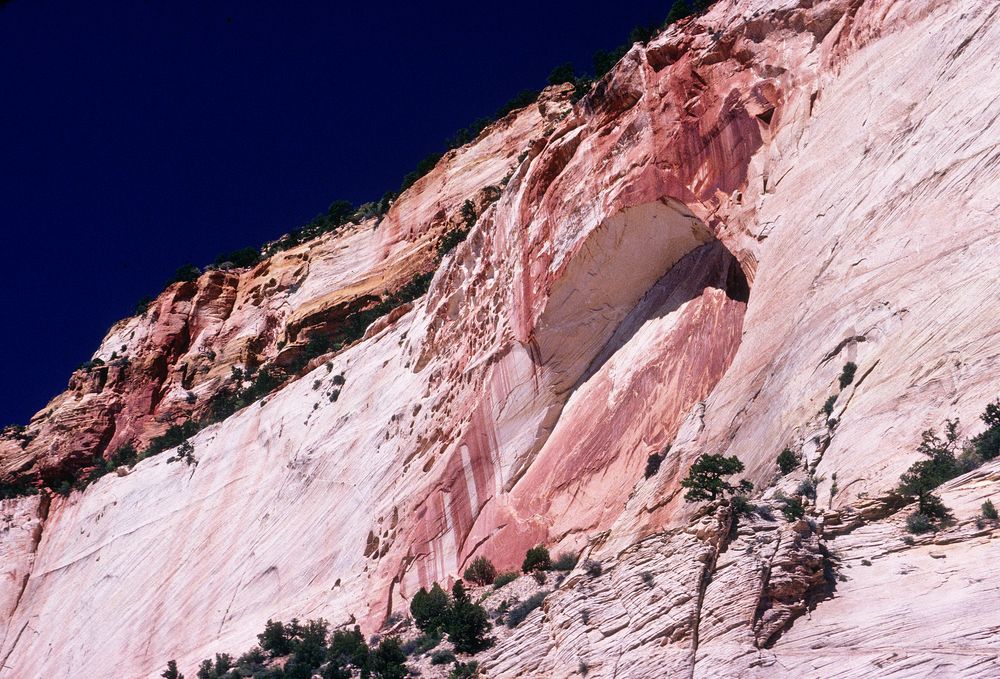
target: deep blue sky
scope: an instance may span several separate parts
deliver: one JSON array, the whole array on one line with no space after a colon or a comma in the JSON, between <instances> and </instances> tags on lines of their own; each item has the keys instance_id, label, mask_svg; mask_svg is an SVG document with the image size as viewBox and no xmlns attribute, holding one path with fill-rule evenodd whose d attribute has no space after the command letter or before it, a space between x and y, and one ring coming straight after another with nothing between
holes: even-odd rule
<instances>
[{"instance_id":1,"label":"deep blue sky","mask_svg":"<svg viewBox=\"0 0 1000 679\"><path fill-rule=\"evenodd\" d=\"M592 51L625 42L633 24L663 21L671 1L587 2L507 1L503 3L437 2L432 3L80 1L14 0L0 5L0 224L4 238L0 309L5 327L0 336L0 423L23 423L64 387L73 368L91 356L109 325L130 312L140 297L157 293L180 264L211 262L219 252L269 240L306 221L341 196L356 203L377 198L459 127L492 112L520 89L542 87L550 69L566 60L588 70Z\"/></svg>"}]
</instances>

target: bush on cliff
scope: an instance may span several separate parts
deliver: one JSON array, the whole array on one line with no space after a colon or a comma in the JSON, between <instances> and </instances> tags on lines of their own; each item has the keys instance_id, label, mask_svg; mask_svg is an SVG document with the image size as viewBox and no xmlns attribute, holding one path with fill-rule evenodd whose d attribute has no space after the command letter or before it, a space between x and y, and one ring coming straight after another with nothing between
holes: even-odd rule
<instances>
[{"instance_id":1,"label":"bush on cliff","mask_svg":"<svg viewBox=\"0 0 1000 679\"><path fill-rule=\"evenodd\" d=\"M237 268L247 268L255 265L260 261L261 257L259 249L249 246L234 251L223 253L217 256L213 263L217 267L223 267L227 265L231 265Z\"/></svg>"},{"instance_id":2,"label":"bush on cliff","mask_svg":"<svg viewBox=\"0 0 1000 679\"><path fill-rule=\"evenodd\" d=\"M333 666L346 670L353 668L362 669L368 667L369 649L359 628L355 626L353 630L339 630L334 632L331 638L327 655ZM353 676L348 672L347 677Z\"/></svg>"},{"instance_id":3,"label":"bush on cliff","mask_svg":"<svg viewBox=\"0 0 1000 679\"><path fill-rule=\"evenodd\" d=\"M839 378L839 383L840 389L844 389L853 382L857 368L856 364L852 362L848 362L843 367L842 372Z\"/></svg>"},{"instance_id":4,"label":"bush on cliff","mask_svg":"<svg viewBox=\"0 0 1000 679\"><path fill-rule=\"evenodd\" d=\"M744 471L744 465L736 456L726 457L720 454L702 454L691 467L686 478L681 481L680 485L688 490L684 497L688 502L707 501L713 501L726 495L739 494L745 495L752 491L753 485L744 479L735 487L723 478Z\"/></svg>"},{"instance_id":5,"label":"bush on cliff","mask_svg":"<svg viewBox=\"0 0 1000 679\"><path fill-rule=\"evenodd\" d=\"M548 85L558 85L564 83L575 83L575 72L573 62L567 62L554 68L550 73L547 79Z\"/></svg>"},{"instance_id":6,"label":"bush on cliff","mask_svg":"<svg viewBox=\"0 0 1000 679\"><path fill-rule=\"evenodd\" d=\"M917 512L931 519L947 519L947 510L936 495L932 491L941 484L959 475L962 471L956 456L959 445L958 420L946 420L944 439L933 430L927 430L922 433L918 451L926 458L916 462L901 476L897 490L903 496L917 500L918 506Z\"/></svg>"},{"instance_id":7,"label":"bush on cliff","mask_svg":"<svg viewBox=\"0 0 1000 679\"><path fill-rule=\"evenodd\" d=\"M165 669L160 676L164 679L184 679L184 675L178 671L177 665L175 660L169 660Z\"/></svg>"},{"instance_id":8,"label":"bush on cliff","mask_svg":"<svg viewBox=\"0 0 1000 679\"><path fill-rule=\"evenodd\" d=\"M496 112L496 119L502 118L513 111L530 105L534 103L540 94L538 90L525 89L520 91L509 100Z\"/></svg>"},{"instance_id":9,"label":"bush on cliff","mask_svg":"<svg viewBox=\"0 0 1000 679\"><path fill-rule=\"evenodd\" d=\"M148 308L154 301L152 297L148 296L144 296L138 300L134 308L133 313L134 316L143 316L147 313Z\"/></svg>"},{"instance_id":10,"label":"bush on cliff","mask_svg":"<svg viewBox=\"0 0 1000 679\"><path fill-rule=\"evenodd\" d=\"M171 425L163 435L151 439L149 444L142 454L142 458L154 456L168 449L176 447L198 432L199 428L197 423L193 420L188 420L183 423L178 425Z\"/></svg>"},{"instance_id":11,"label":"bush on cliff","mask_svg":"<svg viewBox=\"0 0 1000 679\"><path fill-rule=\"evenodd\" d=\"M0 483L0 500L33 495L37 494L38 490L24 479L13 479L15 480Z\"/></svg>"},{"instance_id":12,"label":"bush on cliff","mask_svg":"<svg viewBox=\"0 0 1000 679\"><path fill-rule=\"evenodd\" d=\"M402 679L408 675L409 671L405 665L406 656L402 651L398 640L392 637L381 640L377 648L370 652L368 662L361 672L361 677L372 676L382 679Z\"/></svg>"},{"instance_id":13,"label":"bush on cliff","mask_svg":"<svg viewBox=\"0 0 1000 679\"><path fill-rule=\"evenodd\" d=\"M437 163L442 157L442 153L431 153L422 159L414 170L404 176L399 191L400 195L417 182L417 181L431 171Z\"/></svg>"},{"instance_id":14,"label":"bush on cliff","mask_svg":"<svg viewBox=\"0 0 1000 679\"><path fill-rule=\"evenodd\" d=\"M782 475L787 475L796 469L799 465L799 460L792 450L785 448L777 457L776 462L780 470Z\"/></svg>"},{"instance_id":15,"label":"bush on cliff","mask_svg":"<svg viewBox=\"0 0 1000 679\"><path fill-rule=\"evenodd\" d=\"M467 580L481 586L492 584L497 576L496 568L490 560L482 556L475 558L464 572L463 577Z\"/></svg>"},{"instance_id":16,"label":"bush on cliff","mask_svg":"<svg viewBox=\"0 0 1000 679\"><path fill-rule=\"evenodd\" d=\"M429 592L423 587L414 594L410 604L410 611L416 626L422 631L429 634L433 634L444 629L450 605L448 594L435 582Z\"/></svg>"},{"instance_id":17,"label":"bush on cliff","mask_svg":"<svg viewBox=\"0 0 1000 679\"><path fill-rule=\"evenodd\" d=\"M439 650L431 654L431 665L437 665L448 664L456 661L455 654L447 650Z\"/></svg>"},{"instance_id":18,"label":"bush on cliff","mask_svg":"<svg viewBox=\"0 0 1000 679\"><path fill-rule=\"evenodd\" d=\"M647 459L647 461L644 473L644 478L649 479L657 474L664 458L669 450L669 446L662 454L656 453L651 454Z\"/></svg>"},{"instance_id":19,"label":"bush on cliff","mask_svg":"<svg viewBox=\"0 0 1000 679\"><path fill-rule=\"evenodd\" d=\"M787 521L793 522L803 518L805 511L802 501L796 497L786 497L782 496L777 498L782 504L781 509L782 513Z\"/></svg>"},{"instance_id":20,"label":"bush on cliff","mask_svg":"<svg viewBox=\"0 0 1000 679\"><path fill-rule=\"evenodd\" d=\"M833 409L835 404L837 400L837 395L832 393L827 399L822 407L821 412L825 414L828 417L832 415Z\"/></svg>"},{"instance_id":21,"label":"bush on cliff","mask_svg":"<svg viewBox=\"0 0 1000 679\"><path fill-rule=\"evenodd\" d=\"M507 627L511 628L515 627L523 621L530 613L541 605L549 592L543 590L533 595L524 601L519 603L515 606L507 613L505 622Z\"/></svg>"},{"instance_id":22,"label":"bush on cliff","mask_svg":"<svg viewBox=\"0 0 1000 679\"><path fill-rule=\"evenodd\" d=\"M196 675L197 679L228 679L228 672L233 668L233 664L231 656L224 654L216 654L214 663L208 659L202 661Z\"/></svg>"},{"instance_id":23,"label":"bush on cliff","mask_svg":"<svg viewBox=\"0 0 1000 679\"><path fill-rule=\"evenodd\" d=\"M269 619L265 625L264 631L257 635L259 645L262 650L271 657L276 657L286 655L291 652L290 635L286 630L284 624L280 621L274 621Z\"/></svg>"},{"instance_id":24,"label":"bush on cliff","mask_svg":"<svg viewBox=\"0 0 1000 679\"><path fill-rule=\"evenodd\" d=\"M456 661L449 674L447 679L469 679L480 676L479 669L479 665L477 661L459 662Z\"/></svg>"},{"instance_id":25,"label":"bush on cliff","mask_svg":"<svg viewBox=\"0 0 1000 679\"><path fill-rule=\"evenodd\" d=\"M1000 519L1000 515L991 499L987 499L981 506L981 512L984 519L992 521L996 521Z\"/></svg>"},{"instance_id":26,"label":"bush on cliff","mask_svg":"<svg viewBox=\"0 0 1000 679\"><path fill-rule=\"evenodd\" d=\"M488 615L483 607L471 601L459 579L455 584L452 591L453 601L448 612L446 620L446 629L449 639L458 653L474 653L489 646L491 642L487 636L491 628Z\"/></svg>"},{"instance_id":27,"label":"bush on cliff","mask_svg":"<svg viewBox=\"0 0 1000 679\"><path fill-rule=\"evenodd\" d=\"M516 580L520 577L518 573L514 571L509 571L497 575L493 583L493 588L498 589Z\"/></svg>"},{"instance_id":28,"label":"bush on cliff","mask_svg":"<svg viewBox=\"0 0 1000 679\"><path fill-rule=\"evenodd\" d=\"M670 10L667 15L665 22L665 25L669 25L692 14L694 10L689 4L687 0L674 0Z\"/></svg>"},{"instance_id":29,"label":"bush on cliff","mask_svg":"<svg viewBox=\"0 0 1000 679\"><path fill-rule=\"evenodd\" d=\"M199 268L192 264L187 264L177 269L173 277L168 281L168 285L180 282L191 282L195 280L200 276L201 272Z\"/></svg>"},{"instance_id":30,"label":"bush on cliff","mask_svg":"<svg viewBox=\"0 0 1000 679\"><path fill-rule=\"evenodd\" d=\"M490 628L489 618L484 608L470 600L460 579L454 584L451 597L435 582L429 592L423 587L411 599L410 610L416 626L428 635L436 636L445 631L458 652L474 652L486 647L489 643L486 636Z\"/></svg>"},{"instance_id":31,"label":"bush on cliff","mask_svg":"<svg viewBox=\"0 0 1000 679\"><path fill-rule=\"evenodd\" d=\"M1000 455L1000 400L989 403L980 418L988 427L985 431L971 439L971 446L979 461L985 462L994 459Z\"/></svg>"},{"instance_id":32,"label":"bush on cliff","mask_svg":"<svg viewBox=\"0 0 1000 679\"><path fill-rule=\"evenodd\" d=\"M551 570L552 566L549 551L543 546L539 545L531 548L527 551L522 564L522 572L529 573L537 571L546 571Z\"/></svg>"},{"instance_id":33,"label":"bush on cliff","mask_svg":"<svg viewBox=\"0 0 1000 679\"><path fill-rule=\"evenodd\" d=\"M576 565L578 560L576 555L570 552L562 552L552 565L552 569L559 571L571 571Z\"/></svg>"}]
</instances>

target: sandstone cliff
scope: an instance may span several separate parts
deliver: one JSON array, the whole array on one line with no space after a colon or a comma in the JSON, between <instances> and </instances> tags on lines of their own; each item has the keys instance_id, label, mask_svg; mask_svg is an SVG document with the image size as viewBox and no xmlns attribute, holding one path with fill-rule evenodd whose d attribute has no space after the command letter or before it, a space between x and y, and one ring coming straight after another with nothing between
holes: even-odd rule
<instances>
[{"instance_id":1,"label":"sandstone cliff","mask_svg":"<svg viewBox=\"0 0 1000 679\"><path fill-rule=\"evenodd\" d=\"M1000 466L988 465L948 483L941 493L956 516L954 527L908 544L891 490L914 459L921 431L958 416L974 434L978 412L1000 393L993 363L1000 350L992 265L1000 251L998 8L986 0L725 0L630 52L576 105L564 86L493 125L402 195L381 223L365 222L272 257L248 271L218 271L166 289L146 315L118 323L95 354L106 366L75 373L68 390L31 421L26 439L3 442L2 471L55 479L126 442L143 443L204 406L231 381L231 369L284 364L315 335L335 336L344 323L424 272L435 271L427 293L370 326L360 341L309 361L298 379L191 438L197 466L152 457L71 495L3 500L0 677L155 676L171 657L187 672L213 652L245 650L268 618L317 617L374 631L422 585L454 579L477 554L515 569L528 546L541 543L602 562L600 576L574 571L533 615L480 657L489 676L692 676L996 676L1000 648L994 611L1000 600L996 528L974 523L980 502L1000 491ZM742 520L683 501L678 482L702 452L737 454L765 507L802 480L803 471L779 480L774 457L786 446L801 454L821 483L806 519L790 522L777 513ZM482 213L467 239L438 263L436 246L469 198ZM670 447L657 475L644 479L646 457ZM847 360L858 364L857 379L841 391L836 380ZM818 413L833 394L832 419Z\"/></svg>"}]
</instances>

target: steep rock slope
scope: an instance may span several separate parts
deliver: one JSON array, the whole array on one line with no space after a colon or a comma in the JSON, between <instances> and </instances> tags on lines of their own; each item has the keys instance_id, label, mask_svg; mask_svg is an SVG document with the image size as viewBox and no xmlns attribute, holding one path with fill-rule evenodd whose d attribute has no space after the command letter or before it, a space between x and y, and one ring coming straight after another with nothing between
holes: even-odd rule
<instances>
[{"instance_id":1,"label":"steep rock slope","mask_svg":"<svg viewBox=\"0 0 1000 679\"><path fill-rule=\"evenodd\" d=\"M572 676L585 663L593 676L741 676L987 675L997 660L995 530L972 528L974 508L997 488L996 470L988 467L951 482L944 495L959 523L934 544L903 544L900 512L880 500L912 461L920 430L955 415L970 423L1000 388L990 368L1000 348L989 266L1000 249L995 49L999 31L994 4L983 0L728 1L633 50L571 112L546 101L513 117L525 127L505 142L499 129L455 154L467 163L440 166L393 207L397 227L365 227L330 242L332 268L309 267L290 295L272 297L285 323L338 305L358 279L383 281L369 271L421 271L403 234L422 233L471 193L502 180L521 139L529 149L496 202L487 207L466 242L444 260L425 298L371 328L365 338L274 394L192 438L198 465L187 466L156 457L51 504L38 541L13 531L0 536L17 587L0 650L0 676L152 676L173 656L187 669L215 651L247 648L266 618L321 617L374 629L422 584L453 577L477 553L511 568L533 542L579 551L607 565L596 579L577 572L483 662L495 676ZM678 480L701 451L738 453L761 490L775 481L774 457L785 445L801 451L820 476L838 475L839 493L822 483L810 523L758 517L735 528L727 512L700 515L680 498ZM817 415L846 360L858 362L858 378L836 398L836 425ZM272 296L263 292L232 336L260 336ZM670 445L658 475L643 480L645 457ZM27 523L37 497L3 503ZM403 254L389 254L378 232L398 235ZM495 168L470 181L475 157Z\"/></svg>"},{"instance_id":2,"label":"steep rock slope","mask_svg":"<svg viewBox=\"0 0 1000 679\"><path fill-rule=\"evenodd\" d=\"M142 447L169 427L207 414L215 396L236 386L233 368L247 372L270 367L285 368L303 358L311 340L341 339L354 317L436 267L436 253L441 236L461 222L460 207L466 199L482 210L516 168L521 154L567 112L569 94L565 87L550 90L533 106L508 115L467 146L448 153L437 166L396 201L384 217L364 221L274 255L247 270L216 269L193 281L172 283L144 312L116 323L93 356L93 365L76 370L66 390L34 416L23 432L0 439L0 478L16 473L25 478L42 478L54 486L90 465L95 454L106 458L124 443Z\"/></svg>"}]
</instances>

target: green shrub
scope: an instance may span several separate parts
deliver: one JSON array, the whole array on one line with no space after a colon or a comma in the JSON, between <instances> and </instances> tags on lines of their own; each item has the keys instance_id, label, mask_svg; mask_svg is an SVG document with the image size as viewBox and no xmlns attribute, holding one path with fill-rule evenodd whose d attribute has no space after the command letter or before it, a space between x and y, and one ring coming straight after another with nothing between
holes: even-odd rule
<instances>
[{"instance_id":1,"label":"green shrub","mask_svg":"<svg viewBox=\"0 0 1000 679\"><path fill-rule=\"evenodd\" d=\"M586 573L592 577L596 577L602 575L602 564L598 561L590 559L586 559L583 565L583 568Z\"/></svg>"},{"instance_id":2,"label":"green shrub","mask_svg":"<svg viewBox=\"0 0 1000 679\"><path fill-rule=\"evenodd\" d=\"M467 199L463 203L460 209L460 214L467 229L471 229L475 224L478 218L475 206L472 201Z\"/></svg>"},{"instance_id":3,"label":"green shrub","mask_svg":"<svg viewBox=\"0 0 1000 679\"><path fill-rule=\"evenodd\" d=\"M491 628L488 615L483 607L471 601L462 585L462 580L457 580L453 589L453 601L447 615L446 628L449 639L458 653L475 653L488 647L492 642L487 636Z\"/></svg>"},{"instance_id":4,"label":"green shrub","mask_svg":"<svg viewBox=\"0 0 1000 679\"><path fill-rule=\"evenodd\" d=\"M133 311L133 316L143 316L147 313L148 308L154 301L152 297L148 296L143 296L136 304Z\"/></svg>"},{"instance_id":5,"label":"green shrub","mask_svg":"<svg viewBox=\"0 0 1000 679\"><path fill-rule=\"evenodd\" d=\"M368 672L381 679L402 679L408 675L409 671L405 665L406 656L402 651L398 640L392 636L381 641L376 649L371 651L365 668L367 672L362 671L362 676L367 676Z\"/></svg>"},{"instance_id":6,"label":"green shrub","mask_svg":"<svg viewBox=\"0 0 1000 679\"><path fill-rule=\"evenodd\" d=\"M573 104L575 104L588 94L593 84L593 80L587 77L577 78L574 84L574 90L569 101Z\"/></svg>"},{"instance_id":7,"label":"green shrub","mask_svg":"<svg viewBox=\"0 0 1000 679\"><path fill-rule=\"evenodd\" d=\"M164 679L184 679L184 675L179 672L175 660L168 661L166 669L159 675Z\"/></svg>"},{"instance_id":8,"label":"green shrub","mask_svg":"<svg viewBox=\"0 0 1000 679\"><path fill-rule=\"evenodd\" d=\"M177 447L176 455L167 458L167 463L171 463L175 461L182 461L189 466L193 464L197 466L198 462L194 457L194 448L190 441L186 440Z\"/></svg>"},{"instance_id":9,"label":"green shrub","mask_svg":"<svg viewBox=\"0 0 1000 679\"><path fill-rule=\"evenodd\" d=\"M89 373L96 368L102 367L106 364L102 359L98 358L94 358L83 363L78 366L77 370L81 370L85 371Z\"/></svg>"},{"instance_id":10,"label":"green shrub","mask_svg":"<svg viewBox=\"0 0 1000 679\"><path fill-rule=\"evenodd\" d=\"M404 176L399 192L401 194L413 185L421 178L431 171L442 157L441 153L431 153L422 159L418 164L415 170Z\"/></svg>"},{"instance_id":11,"label":"green shrub","mask_svg":"<svg viewBox=\"0 0 1000 679\"><path fill-rule=\"evenodd\" d=\"M327 651L326 647L329 624L322 619L308 620L305 625L297 628L295 635L291 640L292 651L294 660L305 669L310 670L319 666L326 660Z\"/></svg>"},{"instance_id":12,"label":"green shrub","mask_svg":"<svg viewBox=\"0 0 1000 679\"><path fill-rule=\"evenodd\" d=\"M214 261L214 265L218 267L224 266L228 264L238 268L247 268L255 265L261 260L261 254L259 249L249 246L236 250L220 254Z\"/></svg>"},{"instance_id":13,"label":"green shrub","mask_svg":"<svg viewBox=\"0 0 1000 679\"><path fill-rule=\"evenodd\" d=\"M470 565L465 571L463 577L467 580L482 586L492 584L498 575L495 567L491 561L483 556L479 556L472 561Z\"/></svg>"},{"instance_id":14,"label":"green shrub","mask_svg":"<svg viewBox=\"0 0 1000 679\"><path fill-rule=\"evenodd\" d=\"M571 83L575 82L575 72L572 62L567 62L554 68L550 73L547 79L548 85L558 85L564 83Z\"/></svg>"},{"instance_id":15,"label":"green shrub","mask_svg":"<svg viewBox=\"0 0 1000 679\"><path fill-rule=\"evenodd\" d=\"M608 73L627 52L628 47L624 45L610 51L598 50L593 54L592 63L595 79L599 79Z\"/></svg>"},{"instance_id":16,"label":"green shrub","mask_svg":"<svg viewBox=\"0 0 1000 679\"><path fill-rule=\"evenodd\" d=\"M421 655L435 648L440 642L442 638L440 634L423 634L414 638L403 644L402 648L406 656Z\"/></svg>"},{"instance_id":17,"label":"green shrub","mask_svg":"<svg viewBox=\"0 0 1000 679\"><path fill-rule=\"evenodd\" d=\"M468 230L461 228L457 228L442 235L438 245L438 257L442 258L450 252L467 238L468 234Z\"/></svg>"},{"instance_id":18,"label":"green shrub","mask_svg":"<svg viewBox=\"0 0 1000 679\"><path fill-rule=\"evenodd\" d=\"M730 506L734 517L748 516L755 511L755 507L745 496L739 495L735 495L730 498Z\"/></svg>"},{"instance_id":19,"label":"green shrub","mask_svg":"<svg viewBox=\"0 0 1000 679\"><path fill-rule=\"evenodd\" d=\"M138 453L132 444L125 444L116 449L106 461L99 455L95 456L92 461L94 467L86 479L84 485L91 483L122 466L130 466L135 464L138 460Z\"/></svg>"},{"instance_id":20,"label":"green shrub","mask_svg":"<svg viewBox=\"0 0 1000 679\"><path fill-rule=\"evenodd\" d=\"M792 472L799 466L799 462L798 458L792 450L786 447L778 456L776 460L782 475L786 475Z\"/></svg>"},{"instance_id":21,"label":"green shrub","mask_svg":"<svg viewBox=\"0 0 1000 679\"><path fill-rule=\"evenodd\" d=\"M176 447L198 432L199 428L198 424L193 420L189 420L179 425L171 425L163 435L151 439L147 447L143 452L141 456L143 458L151 457L171 448Z\"/></svg>"},{"instance_id":22,"label":"green shrub","mask_svg":"<svg viewBox=\"0 0 1000 679\"><path fill-rule=\"evenodd\" d=\"M526 89L521 91L513 97L503 106L496 112L496 119L502 118L511 112L518 109L523 108L532 104L536 101L540 92L536 90L530 90Z\"/></svg>"},{"instance_id":23,"label":"green shrub","mask_svg":"<svg viewBox=\"0 0 1000 679\"><path fill-rule=\"evenodd\" d=\"M832 415L833 409L837 399L837 394L832 394L828 398L824 403L822 408L822 412L828 417Z\"/></svg>"},{"instance_id":24,"label":"green shrub","mask_svg":"<svg viewBox=\"0 0 1000 679\"><path fill-rule=\"evenodd\" d=\"M497 575L493 583L494 589L498 589L515 580L521 575L514 571L509 571Z\"/></svg>"},{"instance_id":25,"label":"green shrub","mask_svg":"<svg viewBox=\"0 0 1000 679\"><path fill-rule=\"evenodd\" d=\"M345 224L355 214L355 209L351 202L346 200L335 200L330 205L327 212L327 218L335 224L340 225Z\"/></svg>"},{"instance_id":26,"label":"green shrub","mask_svg":"<svg viewBox=\"0 0 1000 679\"><path fill-rule=\"evenodd\" d=\"M449 674L449 679L468 679L479 676L479 670L478 662L474 661L470 661L468 662L456 662Z\"/></svg>"},{"instance_id":27,"label":"green shrub","mask_svg":"<svg viewBox=\"0 0 1000 679\"><path fill-rule=\"evenodd\" d=\"M932 430L927 430L922 433L922 440L917 450L927 458L914 463L901 477L897 491L902 495L909 498L916 498L918 505L917 514L924 518L913 519L915 527L923 526L923 520L947 520L950 515L943 503L932 491L940 485L963 472L955 456L959 445L958 420L947 420L943 439ZM908 519L908 530L911 523Z\"/></svg>"},{"instance_id":28,"label":"green shrub","mask_svg":"<svg viewBox=\"0 0 1000 679\"><path fill-rule=\"evenodd\" d=\"M657 474L661 465L663 457L659 453L654 453L648 456L643 478L648 479Z\"/></svg>"},{"instance_id":29,"label":"green shrub","mask_svg":"<svg viewBox=\"0 0 1000 679\"><path fill-rule=\"evenodd\" d=\"M275 657L287 655L291 652L291 647L289 635L283 623L279 621L276 622L269 619L265 625L264 631L257 635L258 642L261 649L271 657Z\"/></svg>"},{"instance_id":30,"label":"green shrub","mask_svg":"<svg viewBox=\"0 0 1000 679\"><path fill-rule=\"evenodd\" d=\"M0 499L6 499L34 495L39 491L25 479L17 478L11 481L0 483Z\"/></svg>"},{"instance_id":31,"label":"green shrub","mask_svg":"<svg viewBox=\"0 0 1000 679\"><path fill-rule=\"evenodd\" d=\"M792 522L803 518L804 514L804 507L801 501L795 497L783 498L783 505L781 509L782 512L787 521Z\"/></svg>"},{"instance_id":32,"label":"green shrub","mask_svg":"<svg viewBox=\"0 0 1000 679\"><path fill-rule=\"evenodd\" d=\"M506 616L506 624L509 629L515 627L523 621L528 615L542 604L549 591L542 591L533 595L524 601L519 603L510 610Z\"/></svg>"},{"instance_id":33,"label":"green shrub","mask_svg":"<svg viewBox=\"0 0 1000 679\"><path fill-rule=\"evenodd\" d=\"M338 668L344 670L351 668L363 669L368 666L369 650L359 627L355 626L353 630L338 630L333 633L330 642L327 655L332 664ZM345 679L349 679L352 675L348 673Z\"/></svg>"},{"instance_id":34,"label":"green shrub","mask_svg":"<svg viewBox=\"0 0 1000 679\"><path fill-rule=\"evenodd\" d=\"M665 21L665 25L669 25L692 14L694 10L692 8L686 0L674 0L674 1L668 14Z\"/></svg>"},{"instance_id":35,"label":"green shrub","mask_svg":"<svg viewBox=\"0 0 1000 679\"><path fill-rule=\"evenodd\" d=\"M180 282L191 282L197 280L201 273L200 269L192 264L188 264L178 268L173 277L168 281L168 285Z\"/></svg>"},{"instance_id":36,"label":"green shrub","mask_svg":"<svg viewBox=\"0 0 1000 679\"><path fill-rule=\"evenodd\" d=\"M1000 400L989 403L980 418L988 427L984 432L972 438L971 446L981 461L988 461L994 459L1000 454Z\"/></svg>"},{"instance_id":37,"label":"green shrub","mask_svg":"<svg viewBox=\"0 0 1000 679\"><path fill-rule=\"evenodd\" d=\"M930 493L921 498L918 502L918 511L923 514L931 518L941 521L946 521L952 518L950 511L936 494Z\"/></svg>"},{"instance_id":38,"label":"green shrub","mask_svg":"<svg viewBox=\"0 0 1000 679\"><path fill-rule=\"evenodd\" d=\"M915 534L919 534L928 532L934 530L935 526L930 517L920 512L914 512L906 518L906 528L908 532Z\"/></svg>"},{"instance_id":39,"label":"green shrub","mask_svg":"<svg viewBox=\"0 0 1000 679\"><path fill-rule=\"evenodd\" d=\"M456 659L455 654L448 650L439 650L431 654L431 664L436 665L449 664L455 662Z\"/></svg>"},{"instance_id":40,"label":"green shrub","mask_svg":"<svg viewBox=\"0 0 1000 679\"><path fill-rule=\"evenodd\" d=\"M686 478L681 481L680 485L688 490L684 497L688 502L707 501L713 501L729 494L748 494L752 489L752 484L745 480L740 482L739 486L734 486L723 478L744 471L744 464L735 456L727 457L717 454L702 454L691 467Z\"/></svg>"},{"instance_id":41,"label":"green shrub","mask_svg":"<svg viewBox=\"0 0 1000 679\"><path fill-rule=\"evenodd\" d=\"M848 362L843 367L842 372L839 378L839 385L841 390L848 386L853 382L857 368L856 364L852 362Z\"/></svg>"},{"instance_id":42,"label":"green shrub","mask_svg":"<svg viewBox=\"0 0 1000 679\"><path fill-rule=\"evenodd\" d=\"M221 654L216 654L215 657L214 669L216 676L221 677L227 674L233 667L233 662L232 658L229 654L223 653Z\"/></svg>"},{"instance_id":43,"label":"green shrub","mask_svg":"<svg viewBox=\"0 0 1000 679\"><path fill-rule=\"evenodd\" d=\"M981 511L984 518L993 521L997 521L1000 517L996 508L991 499L987 499L981 506Z\"/></svg>"},{"instance_id":44,"label":"green shrub","mask_svg":"<svg viewBox=\"0 0 1000 679\"><path fill-rule=\"evenodd\" d=\"M810 499L815 500L817 493L817 486L815 478L812 476L808 476L799 483L797 487L797 493Z\"/></svg>"},{"instance_id":45,"label":"green shrub","mask_svg":"<svg viewBox=\"0 0 1000 679\"><path fill-rule=\"evenodd\" d=\"M577 561L577 557L575 554L568 552L562 552L552 565L552 569L559 571L571 571L576 565Z\"/></svg>"},{"instance_id":46,"label":"green shrub","mask_svg":"<svg viewBox=\"0 0 1000 679\"><path fill-rule=\"evenodd\" d=\"M543 546L539 545L528 550L522 564L522 571L525 573L530 573L534 571L546 571L550 570L552 566L550 556L548 550Z\"/></svg>"},{"instance_id":47,"label":"green shrub","mask_svg":"<svg viewBox=\"0 0 1000 679\"><path fill-rule=\"evenodd\" d=\"M648 25L638 25L632 28L630 32L629 39L631 43L640 43L644 45L658 33L658 27L654 24Z\"/></svg>"},{"instance_id":48,"label":"green shrub","mask_svg":"<svg viewBox=\"0 0 1000 679\"><path fill-rule=\"evenodd\" d=\"M443 630L445 626L450 605L448 594L435 581L430 591L422 588L414 594L410 604L410 612L418 629L426 633L433 634Z\"/></svg>"},{"instance_id":49,"label":"green shrub","mask_svg":"<svg viewBox=\"0 0 1000 679\"><path fill-rule=\"evenodd\" d=\"M259 646L254 648L240 656L236 661L237 673L240 677L252 676L256 673L264 670L267 657Z\"/></svg>"}]
</instances>

